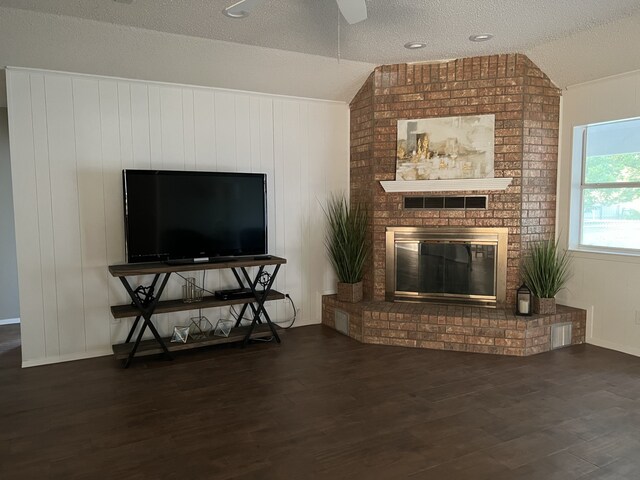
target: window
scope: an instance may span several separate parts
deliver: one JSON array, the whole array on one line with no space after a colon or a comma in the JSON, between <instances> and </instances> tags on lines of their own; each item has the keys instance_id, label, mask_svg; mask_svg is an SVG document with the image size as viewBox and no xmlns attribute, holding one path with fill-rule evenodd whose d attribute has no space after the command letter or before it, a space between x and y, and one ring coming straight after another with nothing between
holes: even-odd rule
<instances>
[{"instance_id":1,"label":"window","mask_svg":"<svg viewBox=\"0 0 640 480\"><path fill-rule=\"evenodd\" d=\"M589 125L576 128L574 132L574 157L581 168L574 175L572 202L572 244L575 248L593 250L636 253L640 254L640 118L635 119Z\"/></svg>"}]
</instances>

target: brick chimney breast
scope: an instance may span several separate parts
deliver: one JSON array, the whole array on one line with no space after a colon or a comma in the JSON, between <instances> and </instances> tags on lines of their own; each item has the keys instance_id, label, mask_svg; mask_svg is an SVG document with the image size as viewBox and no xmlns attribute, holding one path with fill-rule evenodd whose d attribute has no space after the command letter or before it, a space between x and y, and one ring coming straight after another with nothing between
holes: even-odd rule
<instances>
[{"instance_id":1,"label":"brick chimney breast","mask_svg":"<svg viewBox=\"0 0 640 480\"><path fill-rule=\"evenodd\" d=\"M365 299L381 301L385 299L385 228L391 226L508 227L507 278L507 304L513 304L520 279L520 260L527 242L554 237L555 221L560 91L534 63L523 54L509 54L458 59L442 63L384 65L376 68L350 103L350 193L352 202L361 202L367 206L370 217L370 241L372 245L372 255L364 279ZM494 168L496 177L514 177L511 185L504 191L449 192L453 195L488 195L487 210L403 210L403 196L411 193L384 193L379 180L395 180L397 120L480 114L495 114L495 151Z\"/></svg>"}]
</instances>

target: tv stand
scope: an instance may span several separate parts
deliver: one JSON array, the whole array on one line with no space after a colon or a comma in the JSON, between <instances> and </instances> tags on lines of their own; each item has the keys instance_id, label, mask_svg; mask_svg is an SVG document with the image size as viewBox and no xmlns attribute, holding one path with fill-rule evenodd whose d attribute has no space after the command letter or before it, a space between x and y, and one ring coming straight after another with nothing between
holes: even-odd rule
<instances>
[{"instance_id":1,"label":"tv stand","mask_svg":"<svg viewBox=\"0 0 640 480\"><path fill-rule=\"evenodd\" d=\"M112 306L111 311L114 318L136 317L124 344L113 345L114 356L125 361L124 368L128 367L135 356L162 353L170 360L172 351L194 348L222 343L241 342L244 347L251 339L273 337L280 344L280 337L264 306L265 302L286 298L283 294L271 289L281 265L286 263L286 259L273 256L263 256L268 258L260 259L248 258L226 259L213 263L168 264L160 262L136 264L109 265L109 273L120 280L132 300L132 304ZM162 338L151 321L154 314L227 306L242 305L241 311L229 337L208 337L203 340L189 341L185 343L170 343L168 338ZM196 303L185 303L181 300L160 300L171 273L217 269L231 269L239 287L250 291L247 295L224 299L208 296ZM138 293L132 288L127 276L154 275L152 282L142 293ZM264 286L264 290L257 290L260 278L268 265L273 267L268 284ZM240 322L249 307L253 315L251 323L248 327L240 327ZM148 327L154 338L150 340L142 341L143 334ZM251 267L260 267L252 279L247 269ZM140 328L134 342L131 341L140 324Z\"/></svg>"}]
</instances>

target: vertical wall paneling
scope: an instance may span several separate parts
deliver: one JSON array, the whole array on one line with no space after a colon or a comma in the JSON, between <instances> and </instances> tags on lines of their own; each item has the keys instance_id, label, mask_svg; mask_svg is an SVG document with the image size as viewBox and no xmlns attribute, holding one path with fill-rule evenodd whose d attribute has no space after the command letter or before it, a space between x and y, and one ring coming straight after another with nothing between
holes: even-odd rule
<instances>
[{"instance_id":1,"label":"vertical wall paneling","mask_svg":"<svg viewBox=\"0 0 640 480\"><path fill-rule=\"evenodd\" d=\"M204 90L196 90L193 92L194 98L194 125L195 169L200 170L215 169L215 141L214 118L214 99L213 92Z\"/></svg>"},{"instance_id":2,"label":"vertical wall paneling","mask_svg":"<svg viewBox=\"0 0 640 480\"><path fill-rule=\"evenodd\" d=\"M149 122L149 139L151 159L151 168L155 169L159 169L163 168L162 159L162 128L161 117L160 94L160 87L156 85L149 85L147 88L148 100Z\"/></svg>"},{"instance_id":3,"label":"vertical wall paneling","mask_svg":"<svg viewBox=\"0 0 640 480\"><path fill-rule=\"evenodd\" d=\"M216 144L216 150L217 168L222 171L237 171L237 160L236 153L237 143L236 136L239 134L236 131L236 108L235 95L228 92L215 92L215 122L214 126L216 133L216 138L220 140Z\"/></svg>"},{"instance_id":4,"label":"vertical wall paneling","mask_svg":"<svg viewBox=\"0 0 640 480\"><path fill-rule=\"evenodd\" d=\"M195 142L194 119L194 92L189 89L182 89L182 103L183 111L182 115L183 121L183 146L184 150L183 154L184 162L184 168L188 170L195 170L196 166L195 157Z\"/></svg>"},{"instance_id":5,"label":"vertical wall paneling","mask_svg":"<svg viewBox=\"0 0 640 480\"><path fill-rule=\"evenodd\" d=\"M300 183L301 183L301 164L306 153L307 145L302 142L300 120L300 107L299 102L287 100L283 102L282 146L283 150L283 184L287 186L283 191L282 227L284 231L284 241L283 248L290 263L282 273L282 284L287 286L292 297L302 304L303 279L301 265L303 253L302 234L302 220ZM287 311L285 304L279 312L280 317L285 316ZM298 208L291 208L294 204Z\"/></svg>"},{"instance_id":6,"label":"vertical wall paneling","mask_svg":"<svg viewBox=\"0 0 640 480\"><path fill-rule=\"evenodd\" d=\"M113 343L123 342L133 319L113 320L108 307L130 302L119 281L110 277L106 265L125 262L122 168L260 172L267 174L268 230L269 253L288 258L275 287L292 296L300 310L298 325L320 322L320 295L333 287L333 277L323 247L324 223L321 206L331 192L346 190L348 183L348 108L343 104L196 87L179 86L104 77L10 68L8 72L9 118L23 340L23 364L32 365L105 354ZM168 335L175 324L184 324L197 310L159 316L155 321L162 334ZM229 273L207 272L206 288L210 290L235 286L235 279ZM293 314L288 301L277 301L266 307L273 320L284 322ZM168 285L167 298L179 298L183 281L175 275ZM231 314L228 308L203 310L212 323ZM149 276L132 279L135 285L149 282ZM192 273L200 279L203 272Z\"/></svg>"},{"instance_id":7,"label":"vertical wall paneling","mask_svg":"<svg viewBox=\"0 0 640 480\"><path fill-rule=\"evenodd\" d=\"M180 170L184 169L184 132L183 123L182 92L180 88L166 87L161 87L160 92L162 164L164 169Z\"/></svg>"},{"instance_id":8,"label":"vertical wall paneling","mask_svg":"<svg viewBox=\"0 0 640 480\"><path fill-rule=\"evenodd\" d=\"M146 85L133 83L130 89L131 106L132 136L133 167L137 169L149 169L151 165L150 136L149 105L148 89Z\"/></svg>"},{"instance_id":9,"label":"vertical wall paneling","mask_svg":"<svg viewBox=\"0 0 640 480\"><path fill-rule=\"evenodd\" d=\"M235 132L236 154L236 171L241 172L247 172L251 171L251 120L250 99L248 96L240 95L235 97Z\"/></svg>"},{"instance_id":10,"label":"vertical wall paneling","mask_svg":"<svg viewBox=\"0 0 640 480\"><path fill-rule=\"evenodd\" d=\"M277 255L284 255L286 243L285 242L284 216L286 207L284 195L285 188L284 179L284 136L283 113L283 99L276 99L273 103L273 140L274 162L274 186L273 190L274 194L273 201L271 204L274 211L274 221L272 224L275 228L275 237L274 242L271 247L271 251ZM286 269L283 269L276 281L275 285L280 291L285 283ZM279 303L275 305L276 317L281 318L280 312L283 311Z\"/></svg>"},{"instance_id":11,"label":"vertical wall paneling","mask_svg":"<svg viewBox=\"0 0 640 480\"><path fill-rule=\"evenodd\" d=\"M23 358L36 358L46 356L45 327L45 317L51 314L43 310L42 274L40 248L40 238L37 207L38 197L34 156L33 128L31 104L30 74L22 72L13 72L7 80L8 94L10 149L12 168L12 181L14 200L14 210L16 225L16 239L21 321L22 349Z\"/></svg>"},{"instance_id":12,"label":"vertical wall paneling","mask_svg":"<svg viewBox=\"0 0 640 480\"><path fill-rule=\"evenodd\" d=\"M261 130L261 109L260 111L261 102L261 98L250 98L250 104L249 123L246 127L249 133L249 141L247 142L249 146L249 158L250 162L248 170L252 172L262 172L261 165L262 154L263 154L261 146L261 138L260 134Z\"/></svg>"},{"instance_id":13,"label":"vertical wall paneling","mask_svg":"<svg viewBox=\"0 0 640 480\"><path fill-rule=\"evenodd\" d=\"M52 216L53 222L59 334L60 338L60 355L68 355L86 349L84 293L82 262L82 248L78 191L78 164L76 156L76 137L74 115L74 101L71 77L57 75L45 76L46 112L48 131L49 159L53 167L51 171Z\"/></svg>"},{"instance_id":14,"label":"vertical wall paneling","mask_svg":"<svg viewBox=\"0 0 640 480\"><path fill-rule=\"evenodd\" d=\"M308 110L308 134L313 145L308 151L307 183L308 187L308 207L305 221L307 228L309 250L316 254L306 256L307 262L306 271L315 273L306 277L310 283L306 292L313 297L308 299L307 313L321 311L321 297L324 290L324 273L325 263L324 258L325 247L324 243L325 229L325 223L323 207L326 203L327 196L325 190L327 165L323 160L329 157L329 146L327 142L327 125L323 116L325 109L316 104L310 104Z\"/></svg>"},{"instance_id":15,"label":"vertical wall paneling","mask_svg":"<svg viewBox=\"0 0 640 480\"><path fill-rule=\"evenodd\" d=\"M99 83L95 79L77 78L72 80L73 95L75 140L80 233L82 274L84 298L84 321L87 350L103 348L110 343L110 331L109 298L104 285L104 265L107 264L103 177L102 166L102 151L95 146L100 145L100 108Z\"/></svg>"},{"instance_id":16,"label":"vertical wall paneling","mask_svg":"<svg viewBox=\"0 0 640 480\"><path fill-rule=\"evenodd\" d=\"M133 149L133 135L131 111L131 96L130 85L125 82L118 82L117 86L118 98L119 127L120 137L120 157L124 168L134 168Z\"/></svg>"},{"instance_id":17,"label":"vertical wall paneling","mask_svg":"<svg viewBox=\"0 0 640 480\"><path fill-rule=\"evenodd\" d=\"M310 236L309 223L309 188L302 188L302 185L309 185L310 181L309 177L310 153L315 147L315 142L311 142L309 136L309 104L300 104L298 121L299 127L298 135L299 137L299 151L297 161L299 168L299 175L297 180L300 206L298 222L298 245L300 245L299 255L299 270L301 286L300 297L297 302L301 308L301 320L309 321L310 307L310 297L309 284L313 281L311 277L304 275L309 269L311 255L304 251L304 246L308 247L310 252L313 251L313 240Z\"/></svg>"},{"instance_id":18,"label":"vertical wall paneling","mask_svg":"<svg viewBox=\"0 0 640 480\"><path fill-rule=\"evenodd\" d=\"M46 319L44 323L46 354L50 356L57 356L60 352L59 332L58 327L55 259L52 210L51 205L51 181L46 114L46 101L44 83L44 76L35 74L30 77L31 91L31 104L33 124L33 137L37 198L38 225L40 238L41 284L43 300L42 310L46 313Z\"/></svg>"}]
</instances>

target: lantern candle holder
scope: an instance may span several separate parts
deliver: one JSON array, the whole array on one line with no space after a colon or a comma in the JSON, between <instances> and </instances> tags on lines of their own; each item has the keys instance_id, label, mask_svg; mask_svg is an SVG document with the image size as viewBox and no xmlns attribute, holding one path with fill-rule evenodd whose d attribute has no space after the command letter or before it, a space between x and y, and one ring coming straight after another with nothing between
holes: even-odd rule
<instances>
[{"instance_id":1,"label":"lantern candle holder","mask_svg":"<svg viewBox=\"0 0 640 480\"><path fill-rule=\"evenodd\" d=\"M521 287L517 289L516 298L516 315L523 316L532 316L532 293L530 289L523 283Z\"/></svg>"}]
</instances>

